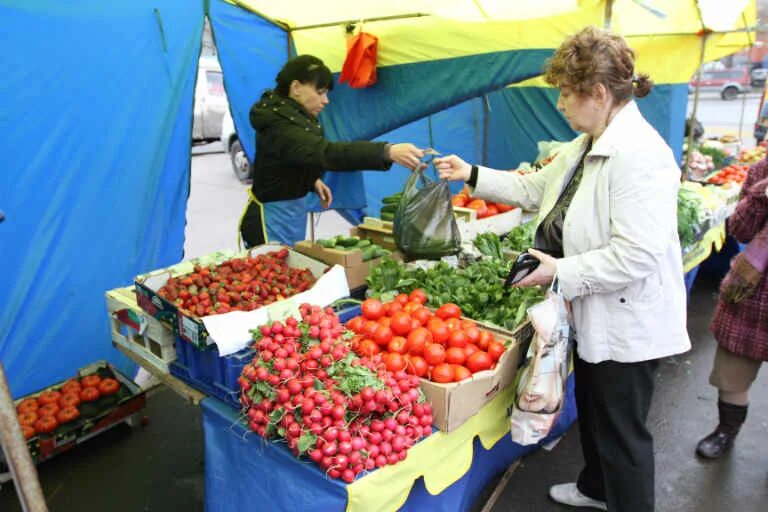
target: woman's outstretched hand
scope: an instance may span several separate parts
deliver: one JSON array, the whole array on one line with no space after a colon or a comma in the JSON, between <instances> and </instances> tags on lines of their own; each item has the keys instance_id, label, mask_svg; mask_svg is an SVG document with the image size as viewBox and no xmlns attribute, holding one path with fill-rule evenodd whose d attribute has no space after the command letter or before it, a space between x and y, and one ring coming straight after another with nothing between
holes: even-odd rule
<instances>
[{"instance_id":1,"label":"woman's outstretched hand","mask_svg":"<svg viewBox=\"0 0 768 512\"><path fill-rule=\"evenodd\" d=\"M424 151L413 144L407 143L400 143L398 144L392 144L389 148L389 157L391 161L412 170L422 167L421 159L424 157Z\"/></svg>"},{"instance_id":2,"label":"woman's outstretched hand","mask_svg":"<svg viewBox=\"0 0 768 512\"><path fill-rule=\"evenodd\" d=\"M321 179L317 179L315 183L315 190L319 198L321 206L324 208L329 208L332 202L333 197L330 189Z\"/></svg>"},{"instance_id":3,"label":"woman's outstretched hand","mask_svg":"<svg viewBox=\"0 0 768 512\"><path fill-rule=\"evenodd\" d=\"M465 181L469 179L471 172L471 165L455 155L449 155L445 157L436 158L432 161L439 174L440 178L452 181Z\"/></svg>"}]
</instances>

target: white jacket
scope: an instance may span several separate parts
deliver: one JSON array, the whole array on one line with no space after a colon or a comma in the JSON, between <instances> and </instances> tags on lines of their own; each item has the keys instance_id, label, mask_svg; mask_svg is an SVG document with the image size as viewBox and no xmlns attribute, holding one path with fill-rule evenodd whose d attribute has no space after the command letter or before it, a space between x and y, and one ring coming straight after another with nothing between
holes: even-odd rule
<instances>
[{"instance_id":1,"label":"white jacket","mask_svg":"<svg viewBox=\"0 0 768 512\"><path fill-rule=\"evenodd\" d=\"M649 360L684 352L691 349L686 327L686 301L681 252L677 229L677 195L681 172L668 145L641 115L635 102L631 101L619 111L585 158L582 180L565 217L563 231L564 258L557 260L557 274L564 296L572 302L579 357L591 364L607 360L626 362ZM543 219L556 202L586 146L588 135L581 135L563 147L556 158L539 173L524 175L480 167L474 195L539 211L538 219Z\"/></svg>"}]
</instances>

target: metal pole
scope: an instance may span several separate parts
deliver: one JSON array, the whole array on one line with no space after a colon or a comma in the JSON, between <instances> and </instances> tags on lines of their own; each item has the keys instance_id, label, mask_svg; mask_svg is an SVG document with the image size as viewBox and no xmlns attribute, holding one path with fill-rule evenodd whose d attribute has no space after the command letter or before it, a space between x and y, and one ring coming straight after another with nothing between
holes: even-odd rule
<instances>
[{"instance_id":1,"label":"metal pole","mask_svg":"<svg viewBox=\"0 0 768 512\"><path fill-rule=\"evenodd\" d=\"M47 512L47 506L40 485L35 465L32 461L17 418L16 411L8 387L2 363L0 363L0 442L15 485L22 508L25 512Z\"/></svg>"},{"instance_id":2,"label":"metal pole","mask_svg":"<svg viewBox=\"0 0 768 512\"><path fill-rule=\"evenodd\" d=\"M689 129L687 144L687 148L683 168L683 180L688 179L688 166L694 138L695 124L699 95L702 71L702 66L704 62L708 32L704 32L701 37L700 64L697 73L697 79L694 94L693 105L690 118L691 122Z\"/></svg>"},{"instance_id":3,"label":"metal pole","mask_svg":"<svg viewBox=\"0 0 768 512\"><path fill-rule=\"evenodd\" d=\"M607 0L605 5L604 16L604 29L611 29L612 8L613 4L613 0Z\"/></svg>"},{"instance_id":4,"label":"metal pole","mask_svg":"<svg viewBox=\"0 0 768 512\"><path fill-rule=\"evenodd\" d=\"M739 146L739 150L741 149L742 133L742 128L744 117L746 105L746 99L747 93L742 94L742 106L740 116L739 128L738 135ZM749 44L749 50L750 58L754 45L754 43L751 36L749 31L746 32L748 38ZM745 17L742 12L742 20L744 23L745 28L747 28L747 22Z\"/></svg>"}]
</instances>

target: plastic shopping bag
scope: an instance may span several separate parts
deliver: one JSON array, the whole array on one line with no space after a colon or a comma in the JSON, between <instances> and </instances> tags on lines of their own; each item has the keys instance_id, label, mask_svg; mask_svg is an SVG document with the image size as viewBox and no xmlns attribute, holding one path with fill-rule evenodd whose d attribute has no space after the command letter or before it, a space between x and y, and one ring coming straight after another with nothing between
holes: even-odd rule
<instances>
[{"instance_id":1,"label":"plastic shopping bag","mask_svg":"<svg viewBox=\"0 0 768 512\"><path fill-rule=\"evenodd\" d=\"M402 197L394 217L393 226L394 239L401 252L413 259L436 259L443 256L457 253L460 247L460 234L454 217L450 191L448 182L441 180L432 180L425 176L423 169L412 172L403 190Z\"/></svg>"},{"instance_id":2,"label":"plastic shopping bag","mask_svg":"<svg viewBox=\"0 0 768 512\"><path fill-rule=\"evenodd\" d=\"M571 330L569 324L567 304L559 290L556 279L544 300L528 309L528 316L534 328L534 335L527 352L524 364L519 373L515 398L510 416L512 440L519 444L529 445L538 443L547 436L563 408L566 391L566 384L570 367L572 346L569 340Z\"/></svg>"}]
</instances>

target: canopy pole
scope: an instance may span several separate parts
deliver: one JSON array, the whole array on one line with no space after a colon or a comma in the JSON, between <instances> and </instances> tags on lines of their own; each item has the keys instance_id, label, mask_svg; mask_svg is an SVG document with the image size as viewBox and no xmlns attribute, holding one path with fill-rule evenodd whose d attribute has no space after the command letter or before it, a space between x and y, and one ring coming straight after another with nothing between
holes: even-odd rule
<instances>
[{"instance_id":1,"label":"canopy pole","mask_svg":"<svg viewBox=\"0 0 768 512\"><path fill-rule=\"evenodd\" d=\"M30 456L29 450L23 436L17 417L16 412L8 387L2 363L0 363L0 445L6 456L6 460L24 512L47 512L47 507L39 481L37 472Z\"/></svg>"},{"instance_id":2,"label":"canopy pole","mask_svg":"<svg viewBox=\"0 0 768 512\"><path fill-rule=\"evenodd\" d=\"M746 105L746 92L742 96L742 102L738 134L739 145L739 149L741 149L741 144L743 132L742 128L743 124ZM754 46L754 42L749 31L746 32L749 43L749 54L751 55ZM743 12L741 16L745 27L747 26L747 22Z\"/></svg>"},{"instance_id":3,"label":"canopy pole","mask_svg":"<svg viewBox=\"0 0 768 512\"><path fill-rule=\"evenodd\" d=\"M706 43L709 33L710 32L704 32L701 37L700 61L697 73L696 87L695 87L692 110L690 115L691 125L689 128L689 132L687 142L687 150L685 156L682 176L684 180L689 179L689 173L688 168L694 137L696 116L699 97L702 71L702 67L705 59Z\"/></svg>"},{"instance_id":4,"label":"canopy pole","mask_svg":"<svg viewBox=\"0 0 768 512\"><path fill-rule=\"evenodd\" d=\"M288 28L288 30L293 31L331 27L342 25L353 25L362 22L369 22L386 21L404 19L423 17L432 15L425 13L409 13L411 14L406 14L387 16L375 17L362 19L347 20L343 20L332 22Z\"/></svg>"},{"instance_id":5,"label":"canopy pole","mask_svg":"<svg viewBox=\"0 0 768 512\"><path fill-rule=\"evenodd\" d=\"M604 29L611 29L612 8L613 4L613 0L607 0L605 4L604 17Z\"/></svg>"}]
</instances>

